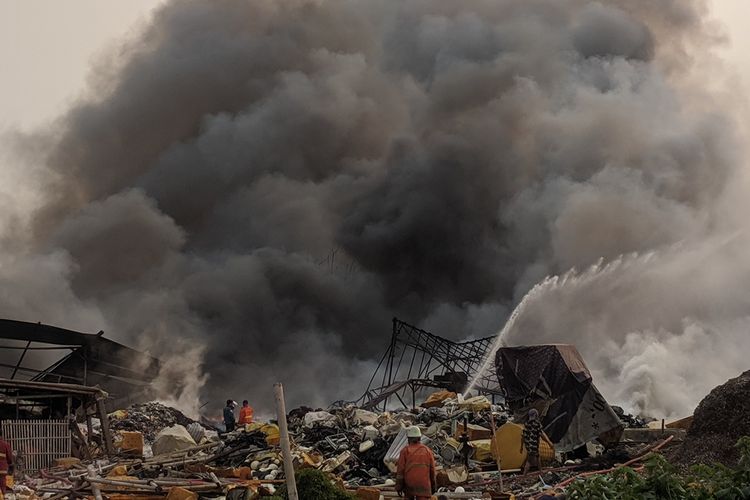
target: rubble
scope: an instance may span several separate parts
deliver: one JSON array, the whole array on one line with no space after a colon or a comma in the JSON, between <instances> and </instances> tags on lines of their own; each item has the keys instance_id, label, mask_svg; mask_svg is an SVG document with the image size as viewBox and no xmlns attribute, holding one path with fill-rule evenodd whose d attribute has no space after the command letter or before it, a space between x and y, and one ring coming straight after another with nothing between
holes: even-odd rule
<instances>
[{"instance_id":1,"label":"rubble","mask_svg":"<svg viewBox=\"0 0 750 500\"><path fill-rule=\"evenodd\" d=\"M17 494L29 497L48 495L60 497L86 495L134 494L185 500L204 495L237 496L236 488L270 495L285 479L279 447L279 429L274 423L257 422L219 436L176 410L158 403L146 403L113 412L110 416L119 455L104 458L101 453L90 460L59 460L56 466L37 477L27 477L17 488ZM290 411L288 418L295 468L299 470L315 470L336 479L342 488L373 497L375 491L386 498L395 496L393 474L398 454L406 443L406 427L419 425L425 434L423 441L433 448L441 468L449 479L445 487L452 491L460 483L470 480L470 471L481 471L480 459L489 464L494 461L486 456L491 430L483 425L490 420L488 414L493 410L498 421L503 421L507 416L502 407L490 407L485 397L464 400L453 397L441 399L441 406L394 412L375 412L349 406L317 410L302 408ZM471 469L463 468L462 446L455 437L462 437L464 424L469 445L465 448ZM471 442L482 444L482 453L476 454Z\"/></svg>"},{"instance_id":2,"label":"rubble","mask_svg":"<svg viewBox=\"0 0 750 500\"><path fill-rule=\"evenodd\" d=\"M132 405L126 409L116 411L110 414L110 425L113 431L137 431L143 434L146 442L150 444L154 441L156 434L165 428L177 425L188 427L196 423L205 428L206 426L187 417L180 411L157 402L144 403Z\"/></svg>"},{"instance_id":3,"label":"rubble","mask_svg":"<svg viewBox=\"0 0 750 500\"><path fill-rule=\"evenodd\" d=\"M623 424L625 428L644 428L648 426L649 420L643 417L635 416L631 414L626 413L622 407L616 406L612 406L612 408Z\"/></svg>"},{"instance_id":4,"label":"rubble","mask_svg":"<svg viewBox=\"0 0 750 500\"><path fill-rule=\"evenodd\" d=\"M293 463L296 473L314 474L315 482L321 480L342 498L396 498L394 479L397 459L406 442L407 427L419 426L423 443L433 450L438 468L439 498L483 498L491 494L495 498L531 498L546 492L563 491L575 478L643 460L651 450L665 446L665 440L645 445L628 442L604 451L599 445L593 458L570 459L544 442L540 443L540 457L545 468L542 473L521 474L526 452L520 448L523 423L514 419L507 407L493 404L485 396L463 397L459 394L440 392L427 396L429 403L407 410L378 412L341 404L325 409L299 408L289 411L287 418ZM45 495L56 498L100 495L114 499L133 495L150 499L194 500L200 497L222 497L232 500L269 497L283 489L285 474L279 443L279 429L274 422L256 422L220 435L176 410L158 403L147 403L110 413L111 426L115 434L119 455L104 457L102 450L90 460L58 460L56 466L35 476L27 476L14 487L18 500L34 500ZM704 429L708 426L701 411L696 413L692 429ZM739 392L728 391L736 399ZM614 412L624 421L622 412ZM746 381L750 387L750 372Z\"/></svg>"},{"instance_id":5,"label":"rubble","mask_svg":"<svg viewBox=\"0 0 750 500\"><path fill-rule=\"evenodd\" d=\"M178 410L158 402L141 403L106 413L107 394L97 388L23 381L4 381L8 389L26 391L30 397L59 392L69 397L57 398L70 420L55 424L71 432L71 458L56 453L40 465L49 469L24 468L22 452L12 487L13 500L56 500L85 497L100 500L196 500L201 497L228 500L283 499L287 472L293 470L302 498L379 500L397 497L394 474L410 428L419 427L422 441L435 455L438 486L437 498L554 498L579 481L630 466L634 477L654 452L664 450L685 464L718 460L730 465L739 457L734 443L750 431L750 371L715 389L701 403L694 415L672 422L648 420L608 404L597 388L577 349L568 345L501 347L495 354L495 386L469 384L468 374L453 370L427 377L394 380L387 363L388 384L370 391L356 402L338 402L326 408L299 407L278 421L284 433L282 454L280 427L275 421L257 421L220 434L207 420L195 421ZM544 470L523 474L528 452L521 446L525 420L531 407L538 411L546 438L539 442L539 458ZM453 354L475 359L482 340L457 344L430 336L428 341L457 350ZM668 449L688 434L677 453ZM76 411L73 398L66 390L85 402ZM403 409L392 410L388 402L403 404ZM466 387L476 387L476 393L461 394ZM502 395L502 404L495 404L495 396ZM411 329L420 338L429 334ZM23 453L40 455L37 449Z\"/></svg>"}]
</instances>

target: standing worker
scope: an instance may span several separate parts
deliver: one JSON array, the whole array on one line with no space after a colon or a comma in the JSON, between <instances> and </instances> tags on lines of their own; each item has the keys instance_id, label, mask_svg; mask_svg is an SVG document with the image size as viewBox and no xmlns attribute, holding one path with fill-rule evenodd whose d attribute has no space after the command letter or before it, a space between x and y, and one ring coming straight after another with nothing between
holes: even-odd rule
<instances>
[{"instance_id":1,"label":"standing worker","mask_svg":"<svg viewBox=\"0 0 750 500\"><path fill-rule=\"evenodd\" d=\"M396 490L400 496L404 496L410 500L428 500L437 489L435 460L432 451L426 446L421 443L421 432L418 426L414 425L407 429L408 445L400 451L397 470Z\"/></svg>"},{"instance_id":2,"label":"standing worker","mask_svg":"<svg viewBox=\"0 0 750 500\"><path fill-rule=\"evenodd\" d=\"M532 408L529 410L528 419L524 427L522 435L521 452L525 446L527 453L527 457L524 465L523 474L527 474L531 467L535 467L541 472L541 463L539 453L539 449L540 439L544 439L552 448L552 445L543 432L538 410Z\"/></svg>"},{"instance_id":3,"label":"standing worker","mask_svg":"<svg viewBox=\"0 0 750 500\"><path fill-rule=\"evenodd\" d=\"M251 424L253 420L254 412L253 408L249 406L248 400L243 400L239 415L239 424L244 425Z\"/></svg>"},{"instance_id":4,"label":"standing worker","mask_svg":"<svg viewBox=\"0 0 750 500\"><path fill-rule=\"evenodd\" d=\"M223 416L226 432L232 432L235 428L236 423L234 413L234 404L233 400L226 400L226 406L223 411Z\"/></svg>"},{"instance_id":5,"label":"standing worker","mask_svg":"<svg viewBox=\"0 0 750 500\"><path fill-rule=\"evenodd\" d=\"M3 438L1 427L0 430L0 490L4 496L6 492L7 486L7 475L13 475L14 469L13 452L10 443Z\"/></svg>"}]
</instances>

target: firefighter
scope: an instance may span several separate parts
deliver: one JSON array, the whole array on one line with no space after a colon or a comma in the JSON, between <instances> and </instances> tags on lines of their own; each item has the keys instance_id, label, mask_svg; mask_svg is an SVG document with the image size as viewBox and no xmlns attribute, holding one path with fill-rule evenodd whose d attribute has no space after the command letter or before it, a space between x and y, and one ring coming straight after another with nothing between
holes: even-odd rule
<instances>
[{"instance_id":1,"label":"firefighter","mask_svg":"<svg viewBox=\"0 0 750 500\"><path fill-rule=\"evenodd\" d=\"M437 489L435 460L432 451L426 446L421 443L421 432L418 426L412 426L407 429L408 444L400 453L397 470L396 490L400 496L404 496L410 500L421 500L430 499L432 495Z\"/></svg>"},{"instance_id":2,"label":"firefighter","mask_svg":"<svg viewBox=\"0 0 750 500\"><path fill-rule=\"evenodd\" d=\"M223 417L226 430L227 433L234 431L236 423L234 414L234 410L235 404L233 400L227 400L226 405L223 411Z\"/></svg>"},{"instance_id":3,"label":"firefighter","mask_svg":"<svg viewBox=\"0 0 750 500\"><path fill-rule=\"evenodd\" d=\"M239 424L242 425L251 424L253 421L254 412L253 408L249 406L248 400L243 400L242 405L240 409L239 416Z\"/></svg>"}]
</instances>

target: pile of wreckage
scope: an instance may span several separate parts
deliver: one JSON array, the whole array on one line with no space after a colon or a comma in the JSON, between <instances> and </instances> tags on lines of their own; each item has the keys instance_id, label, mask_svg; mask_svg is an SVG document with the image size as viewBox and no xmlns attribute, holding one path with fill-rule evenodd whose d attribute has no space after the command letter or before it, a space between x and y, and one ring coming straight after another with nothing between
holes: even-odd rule
<instances>
[{"instance_id":1,"label":"pile of wreckage","mask_svg":"<svg viewBox=\"0 0 750 500\"><path fill-rule=\"evenodd\" d=\"M420 426L423 442L433 450L438 466L438 482L442 498L535 498L544 493L551 497L584 470L611 467L664 445L665 441L624 446L620 443L624 428L641 424L636 419L610 407L593 385L591 376L574 347L557 345L499 349L495 363L506 400L498 406L482 395L467 397L444 389L433 393L418 407L406 410L375 412L344 404L326 409L296 408L287 415L294 469L317 468L358 499L395 498L395 470L399 454L407 442L407 427ZM109 413L108 419L116 451L115 455L57 459L51 468L18 478L13 490L17 499L92 497L125 500L167 498L173 500L226 497L234 500L272 497L285 478L280 444L280 431L276 422L257 422L228 433L221 433L206 422L195 422L178 411L157 403L146 403ZM525 416L531 407L539 410L546 434L556 447L541 443L540 456L547 469L543 473L519 474L527 454L520 446ZM591 443L596 443L595 459L581 459L594 448ZM90 431L85 425L79 426L82 433Z\"/></svg>"}]
</instances>

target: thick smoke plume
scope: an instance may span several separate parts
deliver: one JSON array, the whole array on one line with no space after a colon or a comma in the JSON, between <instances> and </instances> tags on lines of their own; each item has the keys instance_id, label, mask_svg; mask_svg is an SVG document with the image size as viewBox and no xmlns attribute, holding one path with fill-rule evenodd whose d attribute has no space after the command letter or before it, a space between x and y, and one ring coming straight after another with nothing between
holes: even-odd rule
<instances>
[{"instance_id":1,"label":"thick smoke plume","mask_svg":"<svg viewBox=\"0 0 750 500\"><path fill-rule=\"evenodd\" d=\"M201 397L215 407L228 397L269 407L272 382L285 381L291 404L318 404L359 395L387 341L393 315L455 339L495 334L523 295L546 276L580 270L540 292L507 340L513 343L573 342L582 350L610 400L648 412L687 413L707 388L744 368L736 347L748 347L750 260L742 249L744 221L732 215L744 198L736 135L725 93L706 88L707 72L717 70L709 49L719 38L700 0L405 0L400 2L313 0L183 0L167 3L137 35L92 69L90 88L68 112L35 136L6 137L5 176L14 181L0 192L9 208L3 216L0 315L108 334L161 355L194 367L198 352L208 376Z\"/></svg>"}]
</instances>

